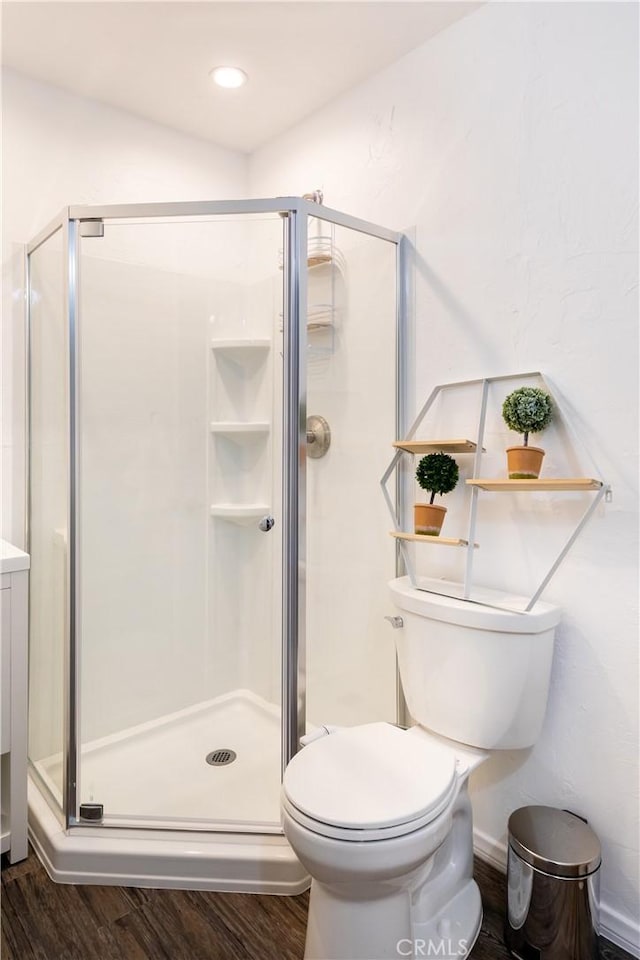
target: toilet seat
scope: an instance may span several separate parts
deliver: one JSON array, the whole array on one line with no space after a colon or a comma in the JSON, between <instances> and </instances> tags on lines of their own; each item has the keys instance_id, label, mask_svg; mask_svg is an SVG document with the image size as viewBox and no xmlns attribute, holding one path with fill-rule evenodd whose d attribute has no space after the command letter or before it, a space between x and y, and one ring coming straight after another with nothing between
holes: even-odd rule
<instances>
[{"instance_id":1,"label":"toilet seat","mask_svg":"<svg viewBox=\"0 0 640 960\"><path fill-rule=\"evenodd\" d=\"M439 742L412 736L406 731L386 723L373 723L338 731L308 745L292 759L285 772L282 791L282 801L285 811L302 826L323 836L349 841L382 840L406 835L431 822L448 807L457 793L456 756L453 749Z\"/></svg>"}]
</instances>

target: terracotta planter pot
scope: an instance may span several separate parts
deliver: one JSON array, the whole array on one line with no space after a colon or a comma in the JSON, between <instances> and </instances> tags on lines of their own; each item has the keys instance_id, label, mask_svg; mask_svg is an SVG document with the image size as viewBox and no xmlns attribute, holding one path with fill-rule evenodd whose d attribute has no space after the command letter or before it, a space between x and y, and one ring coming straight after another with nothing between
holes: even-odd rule
<instances>
[{"instance_id":1,"label":"terracotta planter pot","mask_svg":"<svg viewBox=\"0 0 640 960\"><path fill-rule=\"evenodd\" d=\"M518 446L506 448L509 479L536 479L539 477L545 452L544 449L532 446Z\"/></svg>"},{"instance_id":2,"label":"terracotta planter pot","mask_svg":"<svg viewBox=\"0 0 640 960\"><path fill-rule=\"evenodd\" d=\"M447 508L436 505L421 503L414 504L414 530L416 534L428 536L439 536L443 523Z\"/></svg>"}]
</instances>

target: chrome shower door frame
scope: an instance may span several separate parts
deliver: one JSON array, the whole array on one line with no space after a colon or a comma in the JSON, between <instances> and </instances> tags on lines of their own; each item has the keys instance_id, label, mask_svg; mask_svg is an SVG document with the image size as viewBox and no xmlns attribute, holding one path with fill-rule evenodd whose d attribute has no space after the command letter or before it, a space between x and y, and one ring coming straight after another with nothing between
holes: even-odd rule
<instances>
[{"instance_id":1,"label":"chrome shower door frame","mask_svg":"<svg viewBox=\"0 0 640 960\"><path fill-rule=\"evenodd\" d=\"M282 514L282 681L281 702L282 770L297 751L306 725L306 645L305 626L306 604L305 561L306 525L306 429L307 407L306 364L300 359L306 356L307 279L306 275L308 223L310 217L396 244L396 436L404 435L406 403L405 386L407 293L407 239L404 235L298 197L238 201L188 202L69 206L27 246L27 258L58 229L63 229L65 263L65 309L68 323L69 349L67 373L69 404L67 599L65 614L65 715L63 815L67 829L90 826L79 819L78 773L80 741L79 731L80 579L79 480L79 429L81 412L78 397L79 364L78 345L81 322L79 302L79 242L84 224L105 221L280 214L284 222L284 384L282 464L283 491ZM30 489L30 452L27 432L27 489ZM396 490L398 511L404 511L401 485ZM396 552L396 573L403 573L400 552ZM403 707L399 696L399 715ZM29 324L27 295L27 330Z\"/></svg>"}]
</instances>

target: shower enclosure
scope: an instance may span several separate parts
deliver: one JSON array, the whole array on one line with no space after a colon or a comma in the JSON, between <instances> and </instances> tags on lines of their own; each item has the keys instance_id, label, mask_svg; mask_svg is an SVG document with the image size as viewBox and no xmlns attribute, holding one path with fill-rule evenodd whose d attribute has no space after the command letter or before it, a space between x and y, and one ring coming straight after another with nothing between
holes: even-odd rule
<instances>
[{"instance_id":1,"label":"shower enclosure","mask_svg":"<svg viewBox=\"0 0 640 960\"><path fill-rule=\"evenodd\" d=\"M28 546L32 558L30 608L30 820L32 839L55 879L297 893L307 880L281 833L279 811L280 776L303 734L319 723L349 724L397 717L395 656L385 623L385 581L395 575L397 559L378 486L394 437L402 435L403 239L398 234L299 198L68 208L28 246L29 399Z\"/></svg>"}]
</instances>

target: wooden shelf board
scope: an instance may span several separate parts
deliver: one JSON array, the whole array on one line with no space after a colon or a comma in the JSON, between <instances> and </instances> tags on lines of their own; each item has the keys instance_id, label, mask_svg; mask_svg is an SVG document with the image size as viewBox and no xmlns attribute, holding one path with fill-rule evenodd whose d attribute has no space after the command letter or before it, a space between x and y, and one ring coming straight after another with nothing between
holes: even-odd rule
<instances>
[{"instance_id":1,"label":"wooden shelf board","mask_svg":"<svg viewBox=\"0 0 640 960\"><path fill-rule=\"evenodd\" d=\"M534 479L519 479L498 478L494 479L466 479L466 485L476 486L488 491L505 491L514 492L519 490L524 491L581 491L598 490L603 486L602 481L590 478L556 478Z\"/></svg>"},{"instance_id":2,"label":"wooden shelf board","mask_svg":"<svg viewBox=\"0 0 640 960\"><path fill-rule=\"evenodd\" d=\"M402 440L393 442L393 446L397 448L414 454L427 453L431 451L450 453L474 453L477 449L477 444L471 440L465 439L421 440L411 439L413 440Z\"/></svg>"},{"instance_id":3,"label":"wooden shelf board","mask_svg":"<svg viewBox=\"0 0 640 960\"><path fill-rule=\"evenodd\" d=\"M468 541L464 539L446 538L438 536L434 536L415 534L398 531L390 531L390 535L395 538L408 541L428 543L447 546L467 547L469 545ZM478 548L479 543L474 543L474 548Z\"/></svg>"}]
</instances>

